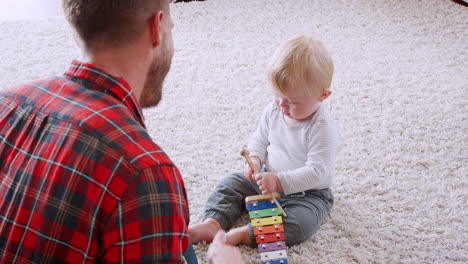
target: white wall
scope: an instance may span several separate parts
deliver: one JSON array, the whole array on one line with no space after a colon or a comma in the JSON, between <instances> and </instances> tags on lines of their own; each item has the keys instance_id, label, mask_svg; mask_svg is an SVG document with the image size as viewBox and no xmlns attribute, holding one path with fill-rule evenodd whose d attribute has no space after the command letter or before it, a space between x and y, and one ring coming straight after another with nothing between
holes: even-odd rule
<instances>
[{"instance_id":1,"label":"white wall","mask_svg":"<svg viewBox=\"0 0 468 264\"><path fill-rule=\"evenodd\" d=\"M34 20L57 16L63 15L62 6L62 0L0 0L0 20Z\"/></svg>"}]
</instances>

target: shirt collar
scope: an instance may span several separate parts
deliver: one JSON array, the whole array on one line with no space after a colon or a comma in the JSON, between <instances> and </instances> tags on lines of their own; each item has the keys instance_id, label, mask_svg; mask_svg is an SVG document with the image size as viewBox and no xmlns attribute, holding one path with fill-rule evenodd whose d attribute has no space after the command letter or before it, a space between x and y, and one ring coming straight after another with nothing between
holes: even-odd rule
<instances>
[{"instance_id":1,"label":"shirt collar","mask_svg":"<svg viewBox=\"0 0 468 264\"><path fill-rule=\"evenodd\" d=\"M75 60L73 60L69 69L64 75L68 77L74 81L80 83L88 88L112 95L123 103L133 114L143 127L145 127L144 121L144 117L141 106L137 100L135 95L130 86L124 79L115 77L109 74L89 63L85 63Z\"/></svg>"}]
</instances>

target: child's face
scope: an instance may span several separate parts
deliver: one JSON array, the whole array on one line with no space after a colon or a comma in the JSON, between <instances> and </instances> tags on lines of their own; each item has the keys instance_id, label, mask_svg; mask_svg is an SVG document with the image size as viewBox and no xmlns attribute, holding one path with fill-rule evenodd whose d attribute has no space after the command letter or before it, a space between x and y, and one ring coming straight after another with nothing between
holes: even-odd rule
<instances>
[{"instance_id":1,"label":"child's face","mask_svg":"<svg viewBox=\"0 0 468 264\"><path fill-rule=\"evenodd\" d=\"M306 92L306 88L299 85L288 87L290 92L288 96L275 92L275 103L281 110L287 122L292 124L306 121L310 119L319 107L321 102L328 97L331 93L329 90L325 91L321 94L317 95L311 95Z\"/></svg>"}]
</instances>

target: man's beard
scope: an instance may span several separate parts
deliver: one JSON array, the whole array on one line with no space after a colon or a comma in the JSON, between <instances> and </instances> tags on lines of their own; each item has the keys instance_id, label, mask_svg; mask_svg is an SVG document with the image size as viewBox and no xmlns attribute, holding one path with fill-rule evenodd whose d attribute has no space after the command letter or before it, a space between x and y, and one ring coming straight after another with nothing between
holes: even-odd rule
<instances>
[{"instance_id":1,"label":"man's beard","mask_svg":"<svg viewBox=\"0 0 468 264\"><path fill-rule=\"evenodd\" d=\"M172 57L166 47L159 58L155 58L152 62L150 66L142 93L140 97L140 104L143 108L147 108L157 106L162 98L162 92L163 84L164 80L170 69Z\"/></svg>"}]
</instances>

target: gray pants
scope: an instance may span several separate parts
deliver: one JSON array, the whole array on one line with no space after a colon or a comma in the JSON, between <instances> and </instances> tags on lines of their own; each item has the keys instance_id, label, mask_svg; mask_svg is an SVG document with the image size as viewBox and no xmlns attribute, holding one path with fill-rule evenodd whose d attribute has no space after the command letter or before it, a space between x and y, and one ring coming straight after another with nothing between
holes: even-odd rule
<instances>
[{"instance_id":1,"label":"gray pants","mask_svg":"<svg viewBox=\"0 0 468 264\"><path fill-rule=\"evenodd\" d=\"M331 190L329 188L325 189L309 190L302 193L287 195L281 194L282 206L289 217L283 218L285 232L286 244L290 246L300 243L308 239L317 231L328 215L333 205L334 199ZM255 195L262 194L255 182L248 181L241 172L238 172L225 176L217 186L205 205L205 210L204 219L209 218L214 218L219 222L224 230L230 230L245 210L245 197ZM255 236L251 225L249 222L248 227L251 240L251 246L256 247Z\"/></svg>"}]
</instances>

